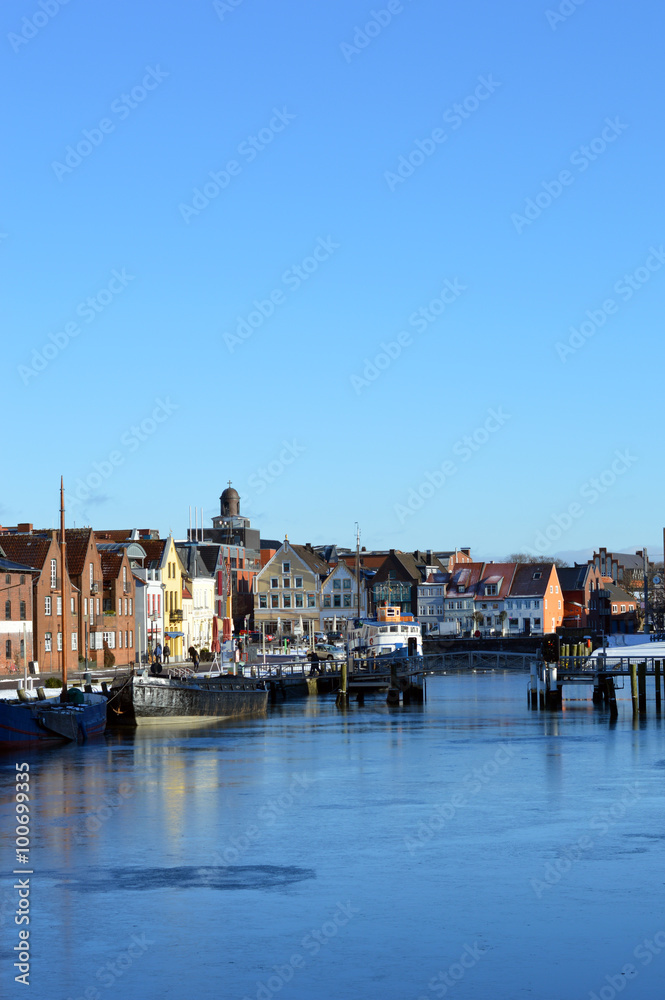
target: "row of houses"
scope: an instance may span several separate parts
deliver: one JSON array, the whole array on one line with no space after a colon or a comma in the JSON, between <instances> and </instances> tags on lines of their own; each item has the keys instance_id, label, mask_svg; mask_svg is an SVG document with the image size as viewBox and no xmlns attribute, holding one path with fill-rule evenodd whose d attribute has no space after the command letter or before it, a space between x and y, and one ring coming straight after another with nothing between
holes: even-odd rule
<instances>
[{"instance_id":1,"label":"row of houses","mask_svg":"<svg viewBox=\"0 0 665 1000\"><path fill-rule=\"evenodd\" d=\"M186 539L163 538L151 529L66 529L65 615L63 616L59 538L56 531L35 529L29 522L0 530L0 642L0 663L11 670L31 658L53 672L61 669L63 644L71 655L100 666L108 650L118 665L132 664L143 651L168 642L174 658L182 657L190 646L211 648L215 618L224 619L230 603L235 633L251 627L266 635L312 635L316 631L345 631L352 618L367 616L386 603L417 616L427 631L443 622L454 622L462 633L491 630L511 634L543 634L566 624L605 632L637 630L639 602L634 594L642 552L635 556L599 550L587 564L558 569L553 563L475 562L468 548L442 551L353 550L331 545L311 546L263 539L240 512L238 493L230 485L220 496L220 514L212 519L212 528L190 528Z\"/></svg>"}]
</instances>

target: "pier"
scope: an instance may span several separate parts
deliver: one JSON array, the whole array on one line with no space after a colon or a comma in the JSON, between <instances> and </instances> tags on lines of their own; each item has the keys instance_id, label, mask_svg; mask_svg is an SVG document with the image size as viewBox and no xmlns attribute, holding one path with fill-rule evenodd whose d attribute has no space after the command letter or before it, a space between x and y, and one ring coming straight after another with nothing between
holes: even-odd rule
<instances>
[{"instance_id":1,"label":"pier","mask_svg":"<svg viewBox=\"0 0 665 1000\"><path fill-rule=\"evenodd\" d=\"M593 685L593 704L609 707L611 717L615 719L618 714L616 691L624 689L627 678L630 684L632 708L634 717L645 717L647 713L647 693L649 686L653 685L655 713L661 714L663 661L655 657L643 657L638 660L625 656L603 654L595 658L571 656L563 657L557 663L549 664L539 661L532 661L527 698L530 708L537 710L557 710L563 707L564 685Z\"/></svg>"}]
</instances>

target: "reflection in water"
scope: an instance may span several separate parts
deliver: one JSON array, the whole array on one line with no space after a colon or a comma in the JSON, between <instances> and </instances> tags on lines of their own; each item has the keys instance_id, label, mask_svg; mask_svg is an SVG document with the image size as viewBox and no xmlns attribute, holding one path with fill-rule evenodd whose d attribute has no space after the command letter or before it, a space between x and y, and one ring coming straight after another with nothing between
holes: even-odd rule
<instances>
[{"instance_id":1,"label":"reflection in water","mask_svg":"<svg viewBox=\"0 0 665 1000\"><path fill-rule=\"evenodd\" d=\"M28 754L33 785L31 851L35 896L30 931L35 946L33 996L55 1000L100 994L99 1000L152 998L299 1000L407 1000L440 996L445 974L453 1000L567 999L596 993L642 943L663 929L660 872L665 862L663 826L663 721L652 713L634 727L630 702L621 702L615 724L604 709L578 702L555 715L526 708L526 676L475 674L429 679L426 704L388 709L381 694L339 712L332 697L281 703L264 718L112 733L101 741ZM150 943L109 991L97 976L143 934ZM665 952L640 970L639 996L658 998L665 969ZM12 829L14 758L0 761L5 787L0 806L3 831Z\"/></svg>"}]
</instances>

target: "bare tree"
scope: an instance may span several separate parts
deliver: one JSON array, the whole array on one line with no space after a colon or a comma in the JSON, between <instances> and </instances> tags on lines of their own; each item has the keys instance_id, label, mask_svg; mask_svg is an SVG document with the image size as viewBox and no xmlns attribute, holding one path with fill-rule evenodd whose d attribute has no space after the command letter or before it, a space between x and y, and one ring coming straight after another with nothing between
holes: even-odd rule
<instances>
[{"instance_id":1,"label":"bare tree","mask_svg":"<svg viewBox=\"0 0 665 1000\"><path fill-rule=\"evenodd\" d=\"M507 557L506 562L510 562L522 564L553 563L558 568L563 568L569 566L568 562L560 558L549 558L542 556L533 555L526 553L512 553Z\"/></svg>"}]
</instances>

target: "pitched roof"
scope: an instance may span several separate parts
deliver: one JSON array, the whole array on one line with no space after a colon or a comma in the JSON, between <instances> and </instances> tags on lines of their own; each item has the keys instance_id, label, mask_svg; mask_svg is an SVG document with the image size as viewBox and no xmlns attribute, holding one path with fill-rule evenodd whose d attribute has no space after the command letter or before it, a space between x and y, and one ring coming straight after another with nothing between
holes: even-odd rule
<instances>
[{"instance_id":1,"label":"pitched roof","mask_svg":"<svg viewBox=\"0 0 665 1000\"><path fill-rule=\"evenodd\" d=\"M330 568L326 562L318 556L316 552L306 546L291 544L293 550L299 557L302 561L306 563L312 571L323 577L329 575Z\"/></svg>"},{"instance_id":2,"label":"pitched roof","mask_svg":"<svg viewBox=\"0 0 665 1000\"><path fill-rule=\"evenodd\" d=\"M462 593L466 596L474 594L478 583L481 578L483 570L485 564L481 562L472 562L470 563L456 563L453 568L446 596L452 597Z\"/></svg>"},{"instance_id":3,"label":"pitched roof","mask_svg":"<svg viewBox=\"0 0 665 1000\"><path fill-rule=\"evenodd\" d=\"M146 552L146 559L144 564L144 568L156 569L160 568L164 553L168 540L166 539L141 539L141 546Z\"/></svg>"},{"instance_id":4,"label":"pitched roof","mask_svg":"<svg viewBox=\"0 0 665 1000\"><path fill-rule=\"evenodd\" d=\"M485 595L484 590L487 585L495 585L499 588L496 597L497 600L504 599L510 592L512 582L515 575L516 567L516 563L486 563L482 574L477 586L477 596L481 598L490 595Z\"/></svg>"},{"instance_id":5,"label":"pitched roof","mask_svg":"<svg viewBox=\"0 0 665 1000\"><path fill-rule=\"evenodd\" d=\"M104 581L117 579L119 575L122 562L122 553L118 553L113 551L104 550L100 552L100 557L102 572L102 577Z\"/></svg>"},{"instance_id":6,"label":"pitched roof","mask_svg":"<svg viewBox=\"0 0 665 1000\"><path fill-rule=\"evenodd\" d=\"M572 567L564 567L556 569L562 591L566 592L578 590L584 590L588 574L591 572L592 564L576 564Z\"/></svg>"},{"instance_id":7,"label":"pitched roof","mask_svg":"<svg viewBox=\"0 0 665 1000\"><path fill-rule=\"evenodd\" d=\"M604 587L598 592L602 595L604 591L606 595L611 601L619 601L624 603L628 601L635 604L635 597L620 587L612 583L605 583Z\"/></svg>"},{"instance_id":8,"label":"pitched roof","mask_svg":"<svg viewBox=\"0 0 665 1000\"><path fill-rule=\"evenodd\" d=\"M12 572L25 574L38 573L41 571L31 567L0 557L0 571L10 573Z\"/></svg>"},{"instance_id":9,"label":"pitched roof","mask_svg":"<svg viewBox=\"0 0 665 1000\"><path fill-rule=\"evenodd\" d=\"M7 558L11 561L35 567L41 571L50 548L52 537L45 538L31 534L2 535L2 546Z\"/></svg>"},{"instance_id":10,"label":"pitched roof","mask_svg":"<svg viewBox=\"0 0 665 1000\"><path fill-rule=\"evenodd\" d=\"M526 597L540 597L544 595L552 572L553 563L541 563L517 564L517 567L510 592L511 596Z\"/></svg>"}]
</instances>

